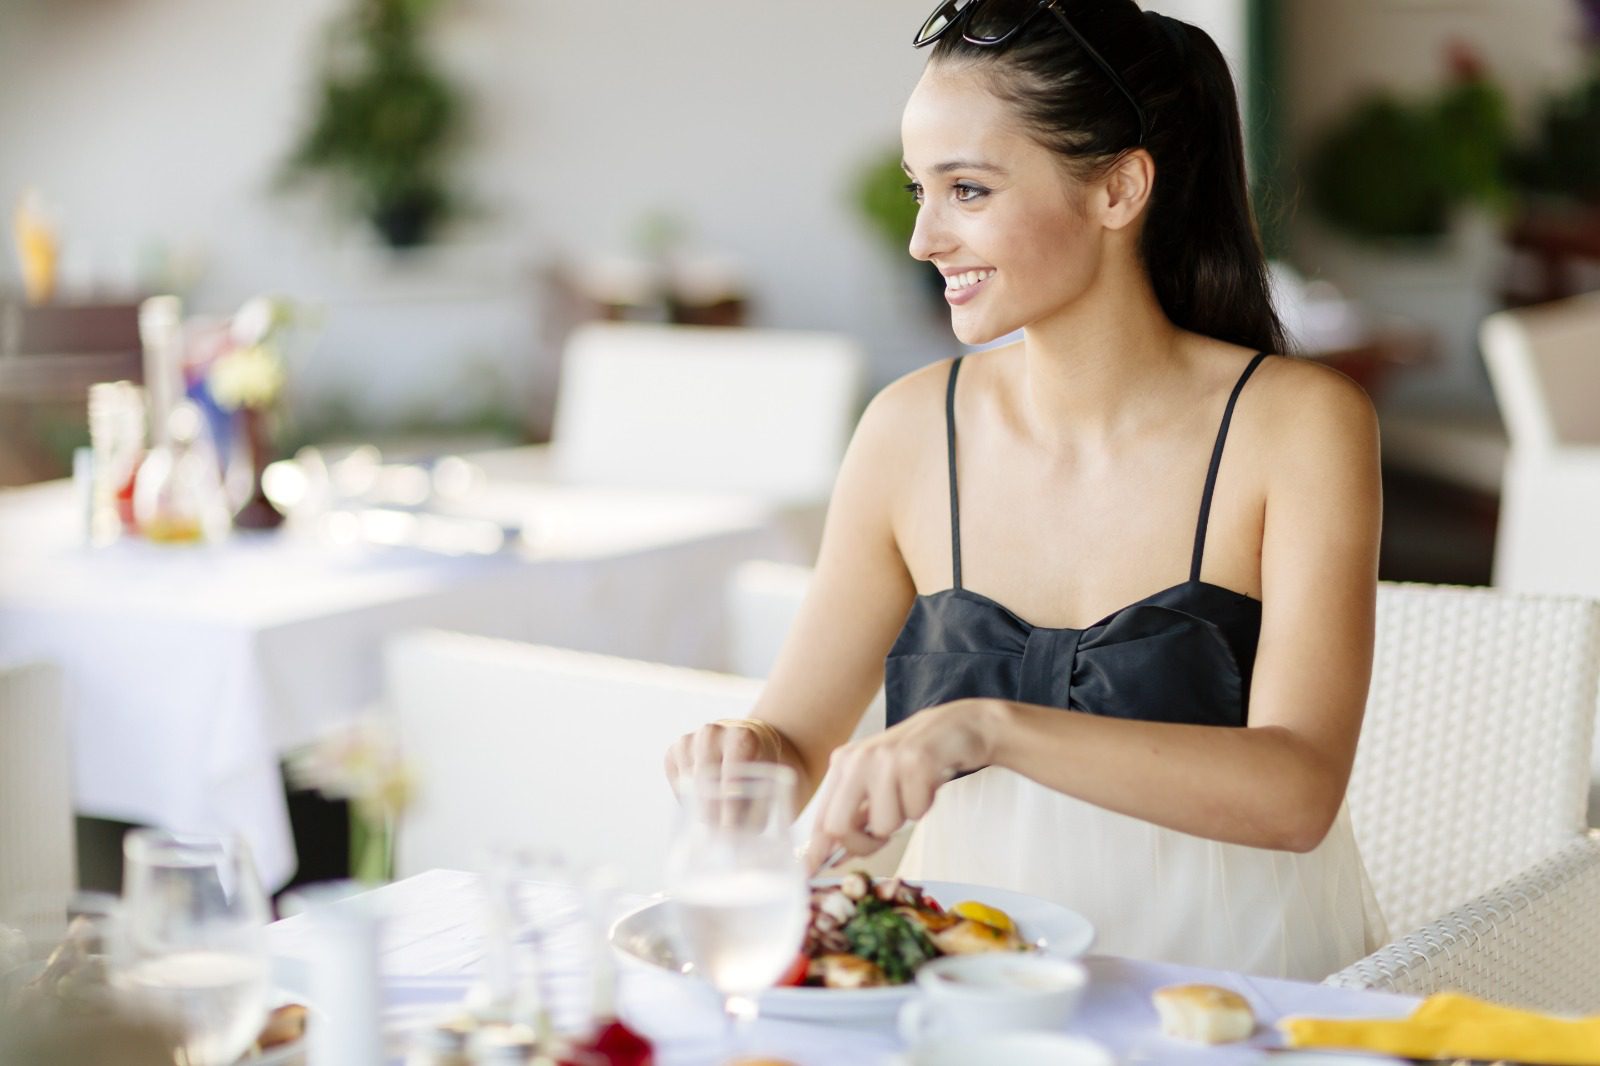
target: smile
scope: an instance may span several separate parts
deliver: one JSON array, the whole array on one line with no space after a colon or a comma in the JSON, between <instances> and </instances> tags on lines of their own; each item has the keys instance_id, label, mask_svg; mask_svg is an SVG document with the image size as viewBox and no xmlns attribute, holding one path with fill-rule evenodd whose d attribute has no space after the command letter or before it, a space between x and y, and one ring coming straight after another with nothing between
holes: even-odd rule
<instances>
[{"instance_id":1,"label":"smile","mask_svg":"<svg viewBox=\"0 0 1600 1066\"><path fill-rule=\"evenodd\" d=\"M947 277L945 293L947 300L953 304L963 303L973 298L984 283L997 272L993 269L969 271Z\"/></svg>"}]
</instances>

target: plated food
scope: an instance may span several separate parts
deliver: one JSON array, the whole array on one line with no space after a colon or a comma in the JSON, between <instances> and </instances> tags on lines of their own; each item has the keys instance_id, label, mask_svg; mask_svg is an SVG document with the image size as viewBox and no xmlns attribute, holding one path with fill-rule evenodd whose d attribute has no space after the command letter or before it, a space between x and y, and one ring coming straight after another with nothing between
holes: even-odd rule
<instances>
[{"instance_id":1,"label":"plated food","mask_svg":"<svg viewBox=\"0 0 1600 1066\"><path fill-rule=\"evenodd\" d=\"M966 899L947 909L919 886L895 878L875 879L862 872L850 872L836 884L819 885L812 888L811 915L800 957L779 985L855 989L907 984L924 963L942 956L1032 949L1019 935L1010 916L996 907Z\"/></svg>"},{"instance_id":2,"label":"plated food","mask_svg":"<svg viewBox=\"0 0 1600 1066\"><path fill-rule=\"evenodd\" d=\"M915 886L927 901L938 903L951 913L972 909L958 904L973 900L1011 919L1018 937L1039 952L1058 958L1075 958L1088 950L1094 941L1094 927L1083 915L1058 903L1022 893L967 883L927 880ZM825 984L807 984L811 959L803 955L790 970L790 984L767 990L758 997L761 1016L828 1022L878 1022L895 1014L917 992L913 983L830 988ZM676 924L670 900L659 899L648 902L614 921L608 937L622 964L658 974L680 975L685 979L699 979L677 939ZM818 880L815 887L842 885L842 881ZM875 890L888 881L872 882Z\"/></svg>"}]
</instances>

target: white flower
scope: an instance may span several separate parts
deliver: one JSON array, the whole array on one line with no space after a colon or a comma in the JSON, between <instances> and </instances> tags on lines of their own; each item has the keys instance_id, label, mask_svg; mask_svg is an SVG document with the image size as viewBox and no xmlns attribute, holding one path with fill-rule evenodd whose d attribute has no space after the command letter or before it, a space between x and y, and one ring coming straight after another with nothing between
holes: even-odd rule
<instances>
[{"instance_id":1,"label":"white flower","mask_svg":"<svg viewBox=\"0 0 1600 1066\"><path fill-rule=\"evenodd\" d=\"M230 333L236 345L251 346L261 343L271 331L279 316L278 309L272 297L258 296L246 301L235 314L230 323Z\"/></svg>"},{"instance_id":2,"label":"white flower","mask_svg":"<svg viewBox=\"0 0 1600 1066\"><path fill-rule=\"evenodd\" d=\"M268 407L276 401L285 383L285 373L282 360L270 345L255 344L230 350L216 359L207 375L207 387L219 406L226 410L245 408L258 409Z\"/></svg>"},{"instance_id":3,"label":"white flower","mask_svg":"<svg viewBox=\"0 0 1600 1066\"><path fill-rule=\"evenodd\" d=\"M348 799L363 817L375 820L395 819L405 809L413 792L413 776L401 753L398 738L392 725L381 717L370 716L354 720L328 732L314 744L295 755L291 761L291 773L297 784L318 790L328 797Z\"/></svg>"}]
</instances>

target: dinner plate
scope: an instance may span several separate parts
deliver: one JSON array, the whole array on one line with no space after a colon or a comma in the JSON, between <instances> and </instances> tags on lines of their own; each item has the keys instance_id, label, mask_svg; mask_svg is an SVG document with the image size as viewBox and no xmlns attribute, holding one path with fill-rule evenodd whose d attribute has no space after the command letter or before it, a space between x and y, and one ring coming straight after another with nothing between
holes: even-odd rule
<instances>
[{"instance_id":1,"label":"dinner plate","mask_svg":"<svg viewBox=\"0 0 1600 1066\"><path fill-rule=\"evenodd\" d=\"M1073 958L1087 951L1095 939L1094 927L1087 918L1063 905L1021 893L973 884L929 880L912 882L943 906L972 899L1001 909L1013 918L1020 936L1055 956ZM759 1010L762 1015L813 1020L841 1020L877 1018L895 1013L917 991L914 982L898 986L847 990L806 987L770 989L759 996ZM657 900L619 918L610 929L610 944L626 963L655 971L683 975L684 960L676 945L669 900ZM837 883L837 878L817 883Z\"/></svg>"}]
</instances>

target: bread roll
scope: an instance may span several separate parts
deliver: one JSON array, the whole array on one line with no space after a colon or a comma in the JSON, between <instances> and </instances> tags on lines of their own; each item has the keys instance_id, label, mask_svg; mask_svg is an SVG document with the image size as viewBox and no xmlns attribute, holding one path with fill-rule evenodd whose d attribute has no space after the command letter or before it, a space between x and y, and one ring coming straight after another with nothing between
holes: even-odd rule
<instances>
[{"instance_id":1,"label":"bread roll","mask_svg":"<svg viewBox=\"0 0 1600 1066\"><path fill-rule=\"evenodd\" d=\"M1176 1038L1212 1044L1243 1040L1252 1034L1255 1024L1253 1013L1247 1001L1236 992L1212 985L1195 984L1163 987L1154 992L1152 998L1160 1019L1163 1034Z\"/></svg>"}]
</instances>

